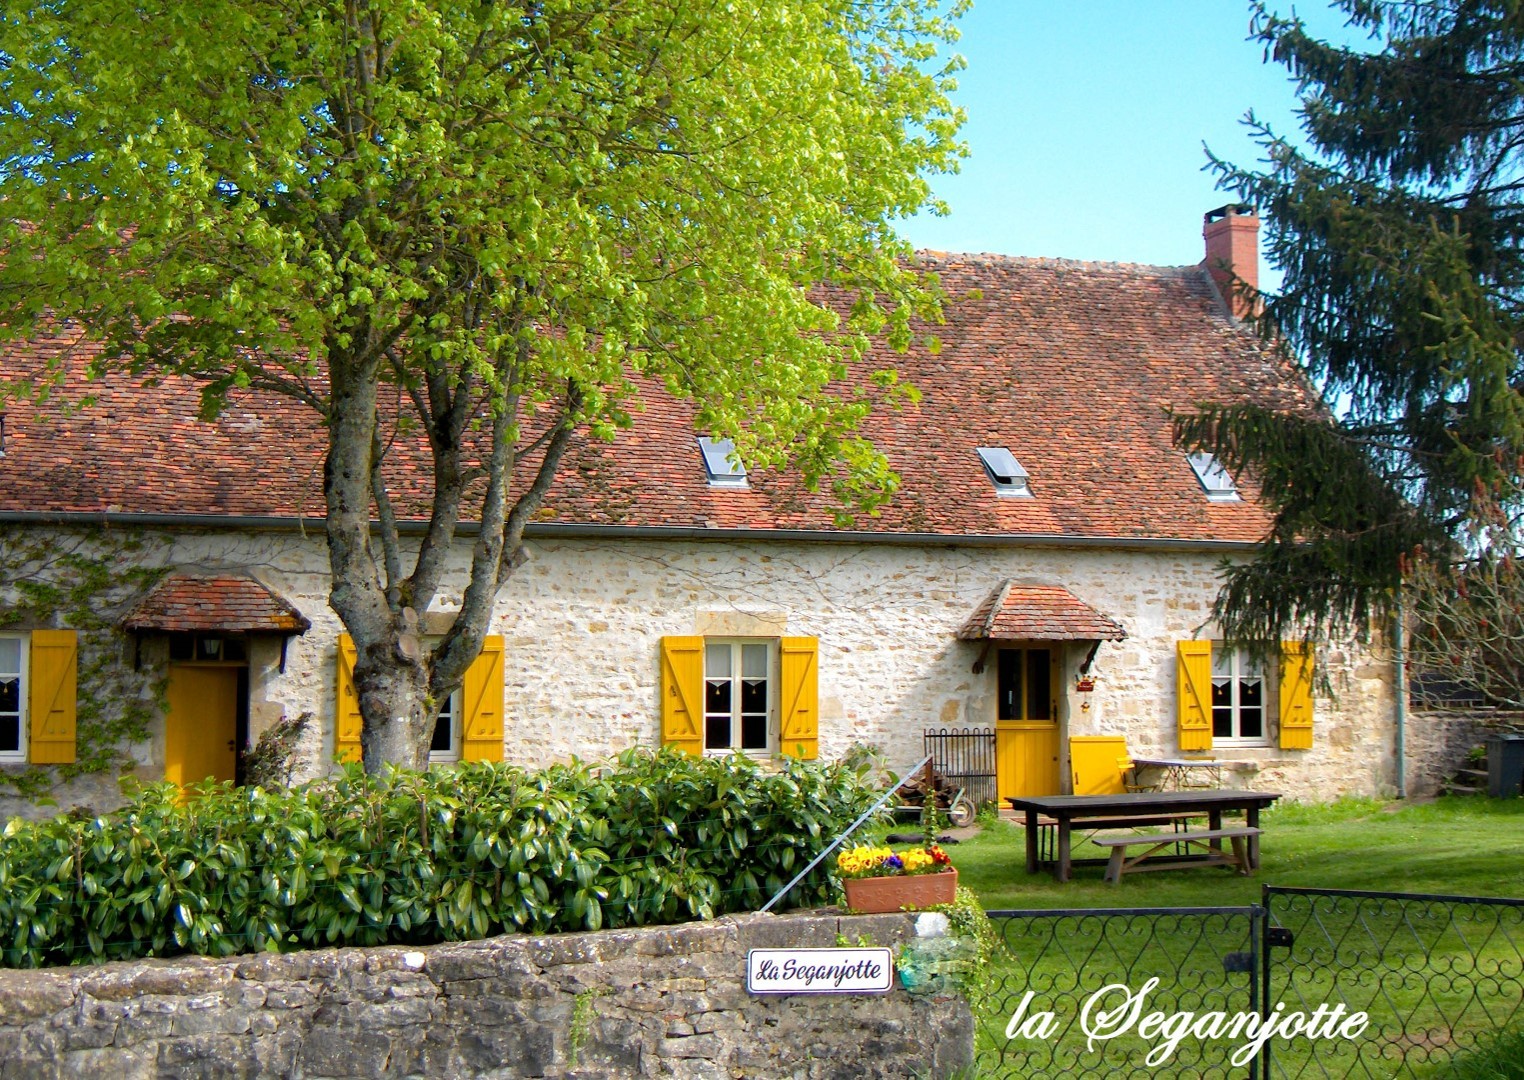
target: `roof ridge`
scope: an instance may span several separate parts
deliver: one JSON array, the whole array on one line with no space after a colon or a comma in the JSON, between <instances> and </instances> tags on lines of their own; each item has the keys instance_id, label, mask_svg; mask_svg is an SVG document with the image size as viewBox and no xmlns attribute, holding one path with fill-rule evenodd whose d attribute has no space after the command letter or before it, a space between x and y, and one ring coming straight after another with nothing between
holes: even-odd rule
<instances>
[{"instance_id":1,"label":"roof ridge","mask_svg":"<svg viewBox=\"0 0 1524 1080\"><path fill-rule=\"evenodd\" d=\"M1036 256L1014 255L992 252L954 252L937 249L916 249L916 259L956 264L961 263L983 266L1005 264L1042 269L1082 268L1106 271L1164 273L1176 276L1205 272L1204 262L1172 265L1110 260L1089 260L1057 256Z\"/></svg>"}]
</instances>

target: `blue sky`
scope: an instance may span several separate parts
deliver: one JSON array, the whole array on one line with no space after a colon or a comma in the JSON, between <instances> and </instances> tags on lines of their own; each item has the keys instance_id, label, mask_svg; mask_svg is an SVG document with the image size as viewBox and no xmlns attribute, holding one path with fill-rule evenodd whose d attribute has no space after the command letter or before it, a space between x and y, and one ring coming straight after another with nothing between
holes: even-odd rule
<instances>
[{"instance_id":1,"label":"blue sky","mask_svg":"<svg viewBox=\"0 0 1524 1080\"><path fill-rule=\"evenodd\" d=\"M955 98L969 113L964 135L971 152L958 176L934 178L934 188L953 210L946 219L924 215L903 224L903 231L918 248L1177 265L1200 262L1202 214L1230 200L1204 167L1203 142L1229 161L1254 164L1262 155L1240 122L1250 108L1286 133L1296 130L1294 89L1281 66L1263 63L1263 46L1246 40L1250 13L1242 0L976 0L957 49L969 61ZM1343 15L1318 0L1296 9L1323 36L1345 37Z\"/></svg>"}]
</instances>

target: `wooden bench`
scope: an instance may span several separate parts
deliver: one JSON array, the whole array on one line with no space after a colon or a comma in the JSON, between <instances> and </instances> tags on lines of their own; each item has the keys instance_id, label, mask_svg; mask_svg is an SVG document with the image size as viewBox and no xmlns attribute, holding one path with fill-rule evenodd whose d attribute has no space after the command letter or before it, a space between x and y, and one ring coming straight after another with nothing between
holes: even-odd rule
<instances>
[{"instance_id":1,"label":"wooden bench","mask_svg":"<svg viewBox=\"0 0 1524 1080\"><path fill-rule=\"evenodd\" d=\"M1148 871L1207 865L1234 866L1245 876L1252 874L1252 867L1247 855L1245 840L1261 835L1262 830L1255 827L1236 827L1185 832L1155 833L1109 838L1090 838L1094 845L1112 848L1104 880L1116 885L1127 871ZM1152 860L1156 854L1177 845L1204 848L1205 854L1168 860ZM1130 859L1126 857L1127 848L1146 845L1148 849ZM1225 839L1231 841L1231 852L1223 851L1220 842Z\"/></svg>"},{"instance_id":2,"label":"wooden bench","mask_svg":"<svg viewBox=\"0 0 1524 1080\"><path fill-rule=\"evenodd\" d=\"M1159 815L1126 818L1083 820L1080 831L1088 835L1100 830L1162 826L1180 823L1182 819L1178 816ZM1039 815L1038 821L1039 835L1039 862L1049 866L1056 861L1057 835L1057 820L1046 815Z\"/></svg>"}]
</instances>

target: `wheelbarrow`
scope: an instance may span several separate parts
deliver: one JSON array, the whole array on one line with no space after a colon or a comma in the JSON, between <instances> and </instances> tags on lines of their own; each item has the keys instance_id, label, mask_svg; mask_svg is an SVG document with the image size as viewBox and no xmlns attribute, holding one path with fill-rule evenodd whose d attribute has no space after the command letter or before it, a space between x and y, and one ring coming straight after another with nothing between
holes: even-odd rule
<instances>
[{"instance_id":1,"label":"wheelbarrow","mask_svg":"<svg viewBox=\"0 0 1524 1080\"><path fill-rule=\"evenodd\" d=\"M923 819L927 805L934 805L951 828L963 828L974 824L978 810L963 787L958 786L934 768L933 763L929 762L899 789L901 801L895 812L899 815L917 815Z\"/></svg>"}]
</instances>

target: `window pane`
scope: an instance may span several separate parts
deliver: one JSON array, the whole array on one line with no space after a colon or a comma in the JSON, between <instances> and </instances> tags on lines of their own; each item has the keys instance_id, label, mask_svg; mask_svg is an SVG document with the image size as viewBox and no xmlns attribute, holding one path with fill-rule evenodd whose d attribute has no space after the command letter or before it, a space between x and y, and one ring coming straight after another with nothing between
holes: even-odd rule
<instances>
[{"instance_id":1,"label":"window pane","mask_svg":"<svg viewBox=\"0 0 1524 1080\"><path fill-rule=\"evenodd\" d=\"M743 713L754 713L765 714L768 710L767 684L765 679L747 679L742 681L741 694L741 709Z\"/></svg>"},{"instance_id":2,"label":"window pane","mask_svg":"<svg viewBox=\"0 0 1524 1080\"><path fill-rule=\"evenodd\" d=\"M742 719L742 748L748 750L766 750L768 745L767 732L767 717L763 715L745 715Z\"/></svg>"},{"instance_id":3,"label":"window pane","mask_svg":"<svg viewBox=\"0 0 1524 1080\"><path fill-rule=\"evenodd\" d=\"M0 679L0 713L18 713L20 706L20 683L19 678Z\"/></svg>"},{"instance_id":4,"label":"window pane","mask_svg":"<svg viewBox=\"0 0 1524 1080\"><path fill-rule=\"evenodd\" d=\"M0 716L0 752L15 752L20 750L20 723L19 716L11 715L9 716Z\"/></svg>"},{"instance_id":5,"label":"window pane","mask_svg":"<svg viewBox=\"0 0 1524 1080\"><path fill-rule=\"evenodd\" d=\"M707 644L705 652L705 673L707 678L729 677L731 673L731 646L727 644Z\"/></svg>"},{"instance_id":6,"label":"window pane","mask_svg":"<svg viewBox=\"0 0 1524 1080\"><path fill-rule=\"evenodd\" d=\"M1211 696L1213 723L1213 734L1215 738L1227 738L1233 736L1233 703L1232 698L1233 682L1231 678L1213 678Z\"/></svg>"},{"instance_id":7,"label":"window pane","mask_svg":"<svg viewBox=\"0 0 1524 1080\"><path fill-rule=\"evenodd\" d=\"M723 714L728 718L731 712L731 689L732 685L729 679L708 679L706 684L705 713L719 713Z\"/></svg>"},{"instance_id":8,"label":"window pane","mask_svg":"<svg viewBox=\"0 0 1524 1080\"><path fill-rule=\"evenodd\" d=\"M1211 650L1211 667L1213 677L1230 677L1233 673L1233 665L1234 653L1230 650L1224 648L1220 642L1213 642Z\"/></svg>"},{"instance_id":9,"label":"window pane","mask_svg":"<svg viewBox=\"0 0 1524 1080\"><path fill-rule=\"evenodd\" d=\"M1258 707L1263 705L1263 681L1257 678L1253 679L1239 679L1239 702L1242 707Z\"/></svg>"},{"instance_id":10,"label":"window pane","mask_svg":"<svg viewBox=\"0 0 1524 1080\"><path fill-rule=\"evenodd\" d=\"M998 651L997 684L997 718L1003 720L1023 719L1021 712L1022 688L1022 653L1018 650L1006 650Z\"/></svg>"},{"instance_id":11,"label":"window pane","mask_svg":"<svg viewBox=\"0 0 1524 1080\"><path fill-rule=\"evenodd\" d=\"M0 673L9 674L19 674L20 670L21 650L21 641L16 638L0 638Z\"/></svg>"},{"instance_id":12,"label":"window pane","mask_svg":"<svg viewBox=\"0 0 1524 1080\"><path fill-rule=\"evenodd\" d=\"M1026 718L1030 720L1047 720L1052 718L1051 699L1051 652L1046 649L1027 650L1028 696Z\"/></svg>"},{"instance_id":13,"label":"window pane","mask_svg":"<svg viewBox=\"0 0 1524 1080\"><path fill-rule=\"evenodd\" d=\"M711 716L706 718L706 730L705 749L727 749L731 747L730 727L731 727L729 715L723 716Z\"/></svg>"},{"instance_id":14,"label":"window pane","mask_svg":"<svg viewBox=\"0 0 1524 1080\"><path fill-rule=\"evenodd\" d=\"M1239 718L1240 722L1240 736L1247 738L1258 738L1264 736L1263 719L1263 709L1245 707L1240 710Z\"/></svg>"},{"instance_id":15,"label":"window pane","mask_svg":"<svg viewBox=\"0 0 1524 1080\"><path fill-rule=\"evenodd\" d=\"M437 718L429 750L433 753L448 753L453 749L452 730L452 721L448 709Z\"/></svg>"},{"instance_id":16,"label":"window pane","mask_svg":"<svg viewBox=\"0 0 1524 1080\"><path fill-rule=\"evenodd\" d=\"M765 679L768 673L767 668L768 647L764 644L742 644L742 677L747 678Z\"/></svg>"}]
</instances>

